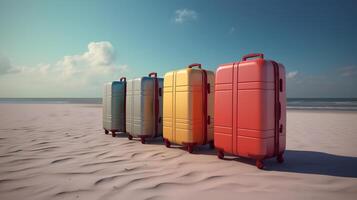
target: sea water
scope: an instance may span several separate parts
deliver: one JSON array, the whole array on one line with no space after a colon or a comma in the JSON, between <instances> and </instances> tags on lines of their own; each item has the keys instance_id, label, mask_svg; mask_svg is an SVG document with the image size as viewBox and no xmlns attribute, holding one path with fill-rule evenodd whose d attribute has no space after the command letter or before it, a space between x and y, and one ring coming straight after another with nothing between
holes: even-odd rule
<instances>
[{"instance_id":1,"label":"sea water","mask_svg":"<svg viewBox=\"0 0 357 200\"><path fill-rule=\"evenodd\" d=\"M357 98L287 98L287 109L294 110L332 110L353 111L357 111ZM99 98L0 98L0 104L60 104L101 104L103 99Z\"/></svg>"}]
</instances>

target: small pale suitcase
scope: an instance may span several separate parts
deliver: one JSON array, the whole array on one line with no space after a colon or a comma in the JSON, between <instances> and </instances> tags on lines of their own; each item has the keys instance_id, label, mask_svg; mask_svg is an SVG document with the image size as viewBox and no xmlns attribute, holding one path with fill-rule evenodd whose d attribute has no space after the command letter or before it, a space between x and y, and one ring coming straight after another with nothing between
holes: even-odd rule
<instances>
[{"instance_id":1,"label":"small pale suitcase","mask_svg":"<svg viewBox=\"0 0 357 200\"><path fill-rule=\"evenodd\" d=\"M166 73L164 77L164 83L163 136L166 147L170 147L171 143L182 145L187 148L188 152L192 153L194 145L203 145L209 143L212 148L213 146L213 129L214 83L214 72L202 69L200 64L196 63L188 66L187 68Z\"/></svg>"},{"instance_id":2,"label":"small pale suitcase","mask_svg":"<svg viewBox=\"0 0 357 200\"><path fill-rule=\"evenodd\" d=\"M105 135L111 132L113 137L115 137L117 132L126 132L125 116L126 92L126 78L122 77L119 81L115 81L104 84L103 105L103 127L105 131Z\"/></svg>"},{"instance_id":3,"label":"small pale suitcase","mask_svg":"<svg viewBox=\"0 0 357 200\"><path fill-rule=\"evenodd\" d=\"M158 78L157 73L153 72L146 77L143 77L130 80L127 81L127 94L126 117L126 124L128 136L130 140L134 137L139 137L144 145L146 138L152 138L162 136L162 102L163 82L163 78Z\"/></svg>"},{"instance_id":4,"label":"small pale suitcase","mask_svg":"<svg viewBox=\"0 0 357 200\"><path fill-rule=\"evenodd\" d=\"M283 162L283 154L285 149L286 139L286 98L285 75L285 70L283 65L271 60L265 60L263 54L250 54L243 57L242 61L224 64L220 65L216 72L215 91L215 117L214 136L215 146L218 151L218 157L222 159L225 152L243 157L251 158L256 160L256 166L260 169L264 167L263 159L277 157L277 162Z\"/></svg>"}]
</instances>

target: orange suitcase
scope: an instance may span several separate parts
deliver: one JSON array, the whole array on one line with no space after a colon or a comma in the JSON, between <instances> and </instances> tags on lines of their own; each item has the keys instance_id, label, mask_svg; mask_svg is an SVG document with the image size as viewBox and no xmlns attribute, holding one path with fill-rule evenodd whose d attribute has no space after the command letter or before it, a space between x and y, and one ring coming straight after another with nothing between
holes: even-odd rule
<instances>
[{"instance_id":1,"label":"orange suitcase","mask_svg":"<svg viewBox=\"0 0 357 200\"><path fill-rule=\"evenodd\" d=\"M214 144L217 150L217 154L219 158L223 159L225 152L233 154L242 157L252 158L256 160L256 166L261 170L264 166L263 160L272 157L276 157L279 163L283 162L283 155L286 144L286 102L285 79L285 70L283 65L274 61L269 60L265 60L263 54L250 54L243 57L241 62L236 62L220 65L216 72L215 87L215 101L214 109L215 113L214 122ZM256 58L249 61L248 58Z\"/></svg>"}]
</instances>

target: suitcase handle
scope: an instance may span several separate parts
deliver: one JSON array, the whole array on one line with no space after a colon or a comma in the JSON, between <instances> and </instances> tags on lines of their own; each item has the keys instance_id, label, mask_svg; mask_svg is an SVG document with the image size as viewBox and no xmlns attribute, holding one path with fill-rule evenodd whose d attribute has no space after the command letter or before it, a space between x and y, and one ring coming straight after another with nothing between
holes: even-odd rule
<instances>
[{"instance_id":1,"label":"suitcase handle","mask_svg":"<svg viewBox=\"0 0 357 200\"><path fill-rule=\"evenodd\" d=\"M264 54L260 53L251 53L253 54L248 54L242 57L242 61L245 61L249 58L259 57L263 59L264 59Z\"/></svg>"},{"instance_id":2,"label":"suitcase handle","mask_svg":"<svg viewBox=\"0 0 357 200\"><path fill-rule=\"evenodd\" d=\"M120 80L122 83L123 81L126 82L126 77L121 77Z\"/></svg>"},{"instance_id":3,"label":"suitcase handle","mask_svg":"<svg viewBox=\"0 0 357 200\"><path fill-rule=\"evenodd\" d=\"M153 72L149 73L150 74L147 76L152 77L156 78L157 77L157 73L156 72Z\"/></svg>"},{"instance_id":4,"label":"suitcase handle","mask_svg":"<svg viewBox=\"0 0 357 200\"><path fill-rule=\"evenodd\" d=\"M188 66L188 68L190 68L197 67L201 69L201 64L199 63L194 63Z\"/></svg>"}]
</instances>

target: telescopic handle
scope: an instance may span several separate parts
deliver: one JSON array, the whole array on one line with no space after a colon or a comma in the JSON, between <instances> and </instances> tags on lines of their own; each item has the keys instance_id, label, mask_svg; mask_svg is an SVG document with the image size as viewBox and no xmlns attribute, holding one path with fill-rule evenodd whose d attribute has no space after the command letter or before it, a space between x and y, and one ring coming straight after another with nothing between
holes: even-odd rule
<instances>
[{"instance_id":1,"label":"telescopic handle","mask_svg":"<svg viewBox=\"0 0 357 200\"><path fill-rule=\"evenodd\" d=\"M156 78L157 77L157 73L156 72L153 72L149 73L150 74L147 76L152 77Z\"/></svg>"},{"instance_id":2,"label":"telescopic handle","mask_svg":"<svg viewBox=\"0 0 357 200\"><path fill-rule=\"evenodd\" d=\"M263 59L264 58L264 54L260 53L251 53L253 54L248 54L242 57L242 61L245 61L249 58L253 58L258 57Z\"/></svg>"},{"instance_id":3,"label":"telescopic handle","mask_svg":"<svg viewBox=\"0 0 357 200\"><path fill-rule=\"evenodd\" d=\"M197 67L201 69L201 64L199 63L194 63L188 66L188 68L190 68Z\"/></svg>"}]
</instances>

